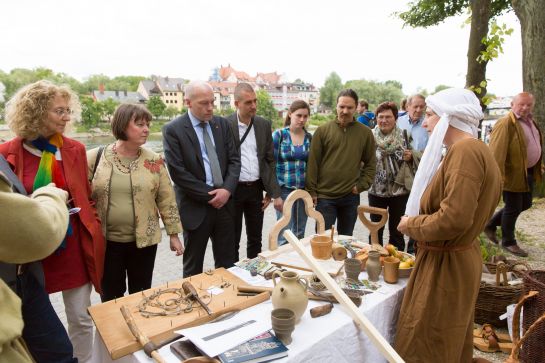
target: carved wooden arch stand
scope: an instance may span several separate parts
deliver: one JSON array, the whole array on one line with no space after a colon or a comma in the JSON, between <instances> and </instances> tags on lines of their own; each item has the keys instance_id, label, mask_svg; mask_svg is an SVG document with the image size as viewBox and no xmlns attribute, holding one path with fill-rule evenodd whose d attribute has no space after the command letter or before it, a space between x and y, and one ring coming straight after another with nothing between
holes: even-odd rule
<instances>
[{"instance_id":1,"label":"carved wooden arch stand","mask_svg":"<svg viewBox=\"0 0 545 363\"><path fill-rule=\"evenodd\" d=\"M388 210L381 208L360 205L357 210L358 212L358 217L365 227L369 230L371 238L371 245L375 246L382 254L388 254L386 250L379 243L378 235L378 231L385 225L388 219ZM372 221L366 217L365 213L381 215L380 221L376 222Z\"/></svg>"},{"instance_id":2,"label":"carved wooden arch stand","mask_svg":"<svg viewBox=\"0 0 545 363\"><path fill-rule=\"evenodd\" d=\"M270 231L268 240L269 242L269 250L276 250L278 247L278 237L281 230L288 225L291 219L293 205L297 200L302 199L305 205L305 213L316 221L317 225L317 233L322 235L325 231L325 222L322 214L315 210L312 198L310 194L304 190L298 189L290 193L284 202L283 207L283 214L282 218L278 220Z\"/></svg>"}]
</instances>

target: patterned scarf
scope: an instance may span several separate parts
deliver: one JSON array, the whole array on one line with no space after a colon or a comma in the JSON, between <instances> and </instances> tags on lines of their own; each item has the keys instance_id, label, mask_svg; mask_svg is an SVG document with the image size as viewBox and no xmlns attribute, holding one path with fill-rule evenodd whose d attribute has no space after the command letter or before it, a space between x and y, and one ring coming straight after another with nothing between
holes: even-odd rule
<instances>
[{"instance_id":1,"label":"patterned scarf","mask_svg":"<svg viewBox=\"0 0 545 363\"><path fill-rule=\"evenodd\" d=\"M401 129L396 125L392 131L389 134L385 135L380 130L378 126L373 129L374 134L376 143L379 150L388 154L392 154L398 150L404 148L404 140Z\"/></svg>"},{"instance_id":2,"label":"patterned scarf","mask_svg":"<svg viewBox=\"0 0 545 363\"><path fill-rule=\"evenodd\" d=\"M62 134L57 133L48 140L42 137L40 137L32 141L32 145L42 152L42 154L38 169L33 185L33 191L39 188L54 182L58 188L66 190L66 182L59 164L55 157L55 153L63 144ZM71 236L73 233L71 223L68 224L67 236ZM57 251L66 248L66 237L65 237Z\"/></svg>"}]
</instances>

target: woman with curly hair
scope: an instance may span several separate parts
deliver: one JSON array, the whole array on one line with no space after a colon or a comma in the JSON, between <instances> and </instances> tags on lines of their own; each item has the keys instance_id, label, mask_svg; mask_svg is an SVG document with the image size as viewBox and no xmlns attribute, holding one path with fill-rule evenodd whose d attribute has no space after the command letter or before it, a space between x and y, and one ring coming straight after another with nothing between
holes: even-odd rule
<instances>
[{"instance_id":1,"label":"woman with curly hair","mask_svg":"<svg viewBox=\"0 0 545 363\"><path fill-rule=\"evenodd\" d=\"M71 118L78 118L81 109L78 98L68 87L55 85L47 81L39 81L28 85L19 90L6 105L6 121L16 137L0 146L0 152L7 160L29 193L52 182L69 193L69 207L79 207L79 212L71 215L67 232L64 240L56 251L42 261L45 278L45 288L48 293L62 292L68 325L68 333L74 347L74 353L81 363L90 359L93 339L93 323L86 309L90 306L91 283L97 292L101 292L100 283L102 276L105 243L96 211L92 205L90 186L87 179L87 162L84 145L63 135Z\"/></svg>"},{"instance_id":2,"label":"woman with curly hair","mask_svg":"<svg viewBox=\"0 0 545 363\"><path fill-rule=\"evenodd\" d=\"M170 238L170 248L179 256L183 254L184 249L178 235L182 230L173 188L162 158L153 151L143 147L149 135L149 128L152 115L144 106L129 104L122 104L116 110L110 125L116 141L102 149L96 148L88 152L89 176L92 182L92 196L95 201L99 216L103 222L102 226L107 242L102 287L103 291L102 300L106 301L123 296L126 290L126 279L128 279L128 293L140 292L151 287L157 245L161 240L161 232L159 222L159 213Z\"/></svg>"}]
</instances>

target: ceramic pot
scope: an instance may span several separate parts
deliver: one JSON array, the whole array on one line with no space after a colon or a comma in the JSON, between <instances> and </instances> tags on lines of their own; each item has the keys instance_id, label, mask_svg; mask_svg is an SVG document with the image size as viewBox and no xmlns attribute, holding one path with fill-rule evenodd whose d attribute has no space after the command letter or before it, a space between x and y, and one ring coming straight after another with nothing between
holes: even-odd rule
<instances>
[{"instance_id":1,"label":"ceramic pot","mask_svg":"<svg viewBox=\"0 0 545 363\"><path fill-rule=\"evenodd\" d=\"M361 271L361 262L359 259L353 258L348 258L344 260L344 267L346 278L358 281L359 275Z\"/></svg>"},{"instance_id":2,"label":"ceramic pot","mask_svg":"<svg viewBox=\"0 0 545 363\"><path fill-rule=\"evenodd\" d=\"M283 308L291 310L295 313L296 321L298 321L305 311L308 304L308 298L307 294L308 286L308 281L299 277L298 273L291 271L285 271L281 273L276 270L272 277L274 285L271 298L274 309ZM276 277L280 275L280 280L277 284Z\"/></svg>"},{"instance_id":3,"label":"ceramic pot","mask_svg":"<svg viewBox=\"0 0 545 363\"><path fill-rule=\"evenodd\" d=\"M368 275L368 277L369 281L376 282L380 279L379 278L382 268L380 261L380 253L377 251L371 250L368 255L368 259L366 263L366 268Z\"/></svg>"},{"instance_id":4,"label":"ceramic pot","mask_svg":"<svg viewBox=\"0 0 545 363\"><path fill-rule=\"evenodd\" d=\"M383 277L385 282L393 284L397 283L399 276L399 267L400 261L398 258L391 256L384 258L384 270Z\"/></svg>"},{"instance_id":5,"label":"ceramic pot","mask_svg":"<svg viewBox=\"0 0 545 363\"><path fill-rule=\"evenodd\" d=\"M271 321L272 327L276 337L282 341L285 345L289 345L292 341L291 335L295 327L296 318L295 314L292 310L283 308L280 308L272 310L271 315Z\"/></svg>"},{"instance_id":6,"label":"ceramic pot","mask_svg":"<svg viewBox=\"0 0 545 363\"><path fill-rule=\"evenodd\" d=\"M330 237L326 236L315 236L311 238L310 243L313 257L317 259L327 260L327 259L331 258L332 254L332 249L333 241Z\"/></svg>"}]
</instances>

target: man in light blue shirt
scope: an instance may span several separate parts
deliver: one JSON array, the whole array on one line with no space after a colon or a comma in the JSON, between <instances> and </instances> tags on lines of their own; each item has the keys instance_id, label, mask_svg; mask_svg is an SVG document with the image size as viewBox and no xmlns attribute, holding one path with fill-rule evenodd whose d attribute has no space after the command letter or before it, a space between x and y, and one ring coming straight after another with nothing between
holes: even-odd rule
<instances>
[{"instance_id":1,"label":"man in light blue shirt","mask_svg":"<svg viewBox=\"0 0 545 363\"><path fill-rule=\"evenodd\" d=\"M397 123L398 127L403 130L407 130L408 134L412 137L412 149L419 151L423 151L427 144L429 136L427 130L422 126L426 105L424 96L420 94L416 94L409 97L407 101L407 113L399 117Z\"/></svg>"}]
</instances>

